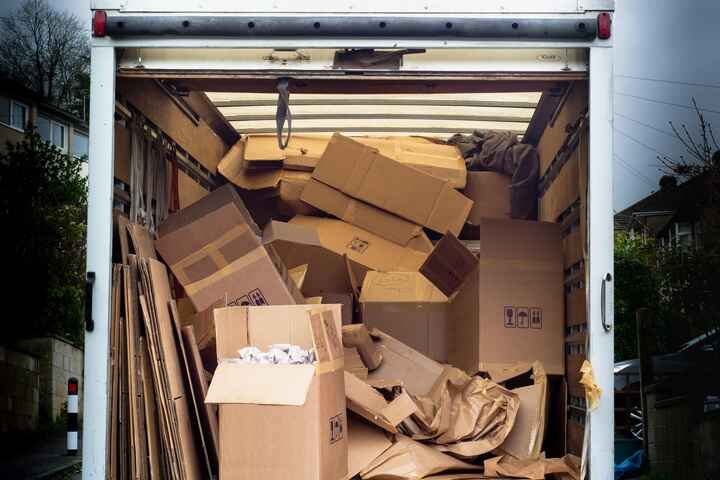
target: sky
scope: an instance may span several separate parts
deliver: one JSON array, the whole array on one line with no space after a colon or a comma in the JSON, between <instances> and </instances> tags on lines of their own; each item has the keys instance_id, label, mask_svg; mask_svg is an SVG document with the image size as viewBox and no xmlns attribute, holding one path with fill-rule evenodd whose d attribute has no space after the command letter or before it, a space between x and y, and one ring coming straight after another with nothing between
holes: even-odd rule
<instances>
[{"instance_id":1,"label":"sky","mask_svg":"<svg viewBox=\"0 0 720 480\"><path fill-rule=\"evenodd\" d=\"M720 134L720 53L716 24L707 20L720 18L720 0L694 0L689 8L688 3L675 0L617 0L613 26L614 50L614 159L614 210L619 211L658 189L658 182L662 173L657 155L677 157L685 152L683 147L673 135L668 122L672 121L677 125L686 124L691 132L696 132L696 118L691 106L691 99L695 98L710 123L717 125ZM90 0L50 0L51 5L71 12L90 25ZM21 4L23 0L0 0L0 16L6 15Z\"/></svg>"}]
</instances>

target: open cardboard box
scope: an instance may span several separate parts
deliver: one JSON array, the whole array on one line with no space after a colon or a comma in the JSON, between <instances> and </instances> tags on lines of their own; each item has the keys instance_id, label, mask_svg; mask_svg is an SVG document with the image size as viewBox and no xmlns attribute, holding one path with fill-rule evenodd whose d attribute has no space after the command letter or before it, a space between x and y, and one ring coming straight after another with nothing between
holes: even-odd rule
<instances>
[{"instance_id":1,"label":"open cardboard box","mask_svg":"<svg viewBox=\"0 0 720 480\"><path fill-rule=\"evenodd\" d=\"M516 220L482 219L480 223L481 238L479 259L472 254L454 237L446 236L438 244L420 271L441 290L450 296L448 308L448 359L449 363L471 374L517 363L541 361L548 374L564 375L564 284L561 225L554 223Z\"/></svg>"},{"instance_id":2,"label":"open cardboard box","mask_svg":"<svg viewBox=\"0 0 720 480\"><path fill-rule=\"evenodd\" d=\"M343 361L344 352L340 339L340 305L318 306L229 307L214 310L218 359L218 365L205 401L219 405L220 478L285 480L289 478L309 480L339 480L346 476L348 467L347 446L347 427ZM316 351L317 362L305 365L277 365L247 364L231 360L238 356L237 350L250 344L266 351L274 343L288 343Z\"/></svg>"},{"instance_id":3,"label":"open cardboard box","mask_svg":"<svg viewBox=\"0 0 720 480\"><path fill-rule=\"evenodd\" d=\"M368 270L384 270L417 271L429 254L416 248L423 248L430 243L425 235L418 237L405 247L389 241L355 226L335 219L314 217L296 216L289 223L273 221L266 226L263 236L263 243L279 255L285 265L291 268L305 264L309 265L302 292L307 296L321 296L327 293L346 293L354 291L348 275L348 262L357 281L361 283Z\"/></svg>"},{"instance_id":4,"label":"open cardboard box","mask_svg":"<svg viewBox=\"0 0 720 480\"><path fill-rule=\"evenodd\" d=\"M448 298L419 272L389 272L369 271L365 277L361 291L360 300L363 323L370 329L376 328L394 337L427 356L441 363L447 362L447 328L451 327L447 321Z\"/></svg>"}]
</instances>

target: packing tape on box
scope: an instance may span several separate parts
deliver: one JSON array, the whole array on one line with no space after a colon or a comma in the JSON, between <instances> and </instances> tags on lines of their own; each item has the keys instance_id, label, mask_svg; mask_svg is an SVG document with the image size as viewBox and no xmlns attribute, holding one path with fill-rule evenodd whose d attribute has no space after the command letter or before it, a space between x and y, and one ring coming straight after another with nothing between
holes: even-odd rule
<instances>
[{"instance_id":1,"label":"packing tape on box","mask_svg":"<svg viewBox=\"0 0 720 480\"><path fill-rule=\"evenodd\" d=\"M244 267L263 258L266 254L264 247L258 246L250 252L236 260L226 265L216 272L207 277L184 286L185 292L189 295L193 295L204 289L209 287L223 278L236 273L239 269Z\"/></svg>"},{"instance_id":2,"label":"packing tape on box","mask_svg":"<svg viewBox=\"0 0 720 480\"><path fill-rule=\"evenodd\" d=\"M243 237L252 235L252 233L247 225L237 225L223 234L217 239L171 265L171 269L182 285L192 284L193 280L188 275L186 271L189 267L209 257L218 269L221 269L230 263L222 252L222 248L235 241Z\"/></svg>"},{"instance_id":3,"label":"packing tape on box","mask_svg":"<svg viewBox=\"0 0 720 480\"><path fill-rule=\"evenodd\" d=\"M344 358L342 357L330 361L324 362L318 362L316 365L316 375L318 375L344 369Z\"/></svg>"}]
</instances>

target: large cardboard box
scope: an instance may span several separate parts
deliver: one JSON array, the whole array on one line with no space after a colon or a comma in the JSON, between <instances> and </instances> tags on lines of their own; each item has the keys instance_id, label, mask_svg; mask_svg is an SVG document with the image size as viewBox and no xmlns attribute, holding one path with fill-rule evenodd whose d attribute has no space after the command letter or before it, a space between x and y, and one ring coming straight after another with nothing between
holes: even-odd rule
<instances>
[{"instance_id":1,"label":"large cardboard box","mask_svg":"<svg viewBox=\"0 0 720 480\"><path fill-rule=\"evenodd\" d=\"M340 480L345 478L348 466L347 443L347 426L343 360L344 352L337 327L339 309L319 306L310 309L304 306L280 306L276 307L233 307L218 309L214 312L219 363L212 380L206 399L207 403L219 404L219 479L274 480L298 479L307 480ZM237 356L237 350L250 344L264 350L276 343L288 343L315 350L318 360L312 365L278 365L246 364L227 360Z\"/></svg>"},{"instance_id":2,"label":"large cardboard box","mask_svg":"<svg viewBox=\"0 0 720 480\"><path fill-rule=\"evenodd\" d=\"M399 162L407 165L449 182L453 188L461 189L465 187L467 170L464 158L456 146L433 143L416 137L395 137L389 138L355 137L359 142L377 149L381 154Z\"/></svg>"},{"instance_id":3,"label":"large cardboard box","mask_svg":"<svg viewBox=\"0 0 720 480\"><path fill-rule=\"evenodd\" d=\"M482 218L488 218L511 219L511 207L510 203L511 195L511 177L494 172L478 171L472 171L467 173L467 184L462 193L473 201L473 205L467 220L467 224L478 225Z\"/></svg>"},{"instance_id":4,"label":"large cardboard box","mask_svg":"<svg viewBox=\"0 0 720 480\"><path fill-rule=\"evenodd\" d=\"M241 200L231 185L226 185L188 207L173 214L159 227L158 238L155 243L156 248L182 286L197 312L202 312L220 299L227 305L280 305L304 303L302 296L287 272L285 266L275 252L262 246L254 225Z\"/></svg>"},{"instance_id":5,"label":"large cardboard box","mask_svg":"<svg viewBox=\"0 0 720 480\"><path fill-rule=\"evenodd\" d=\"M418 225L379 208L351 197L338 190L311 178L304 188L301 195L301 200L342 220L401 245L406 246L413 239L423 234L422 228Z\"/></svg>"},{"instance_id":6,"label":"large cardboard box","mask_svg":"<svg viewBox=\"0 0 720 480\"><path fill-rule=\"evenodd\" d=\"M403 271L417 271L429 254L413 247L426 249L430 243L426 236L416 237L406 248L350 224L335 219L314 217L296 216L289 222L271 222L264 231L263 239L268 248L272 248L289 268L308 263L308 272L303 285L304 296L322 296L327 293L348 293L354 291L349 272L351 272L360 286L368 270Z\"/></svg>"},{"instance_id":7,"label":"large cardboard box","mask_svg":"<svg viewBox=\"0 0 720 480\"><path fill-rule=\"evenodd\" d=\"M523 362L541 361L548 374L564 375L564 297L561 225L553 223L515 220L482 219L480 223L481 241L479 262L471 268L469 275L458 273L450 277L465 278L449 303L448 362L471 373ZM435 272L426 269L421 272L437 286L447 284L445 272L438 272L439 282L435 278ZM453 262L433 261L443 252L437 248L429 258L427 264L444 265L444 270L451 268ZM468 264L458 268L464 271Z\"/></svg>"},{"instance_id":8,"label":"large cardboard box","mask_svg":"<svg viewBox=\"0 0 720 480\"><path fill-rule=\"evenodd\" d=\"M412 137L353 137L358 141L379 150L382 155L420 170L451 183L454 188L464 188L466 184L466 167L464 159L457 147L450 145L436 144L420 138ZM292 135L285 151L280 149L275 135L250 135L245 141L245 150L242 157L242 167L249 171L267 168L281 168L311 172L315 168L331 137L324 136Z\"/></svg>"},{"instance_id":9,"label":"large cardboard box","mask_svg":"<svg viewBox=\"0 0 720 480\"><path fill-rule=\"evenodd\" d=\"M371 271L365 276L360 297L363 323L370 329L377 328L390 335L427 356L441 363L447 363L447 309L448 298L421 274L417 272L385 272Z\"/></svg>"},{"instance_id":10,"label":"large cardboard box","mask_svg":"<svg viewBox=\"0 0 720 480\"><path fill-rule=\"evenodd\" d=\"M350 196L371 204L408 220L444 234L448 231L458 234L466 220L473 202L454 189L450 183L380 154L377 149L362 144L350 138L336 133L331 139L313 173L313 178Z\"/></svg>"}]
</instances>

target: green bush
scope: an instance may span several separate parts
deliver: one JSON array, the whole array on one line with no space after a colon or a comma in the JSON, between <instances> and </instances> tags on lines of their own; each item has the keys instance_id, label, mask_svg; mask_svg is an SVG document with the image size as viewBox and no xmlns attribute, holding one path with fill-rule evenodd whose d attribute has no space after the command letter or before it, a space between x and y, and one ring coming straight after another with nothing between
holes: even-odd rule
<instances>
[{"instance_id":1,"label":"green bush","mask_svg":"<svg viewBox=\"0 0 720 480\"><path fill-rule=\"evenodd\" d=\"M64 154L41 138L37 133L30 129L21 142L7 144L7 151L0 154L0 224L2 228L0 248L5 261L3 277L6 311L3 324L3 341L10 342L17 339L52 334L77 342L82 341L87 190L87 183L81 172L83 160Z\"/></svg>"}]
</instances>

